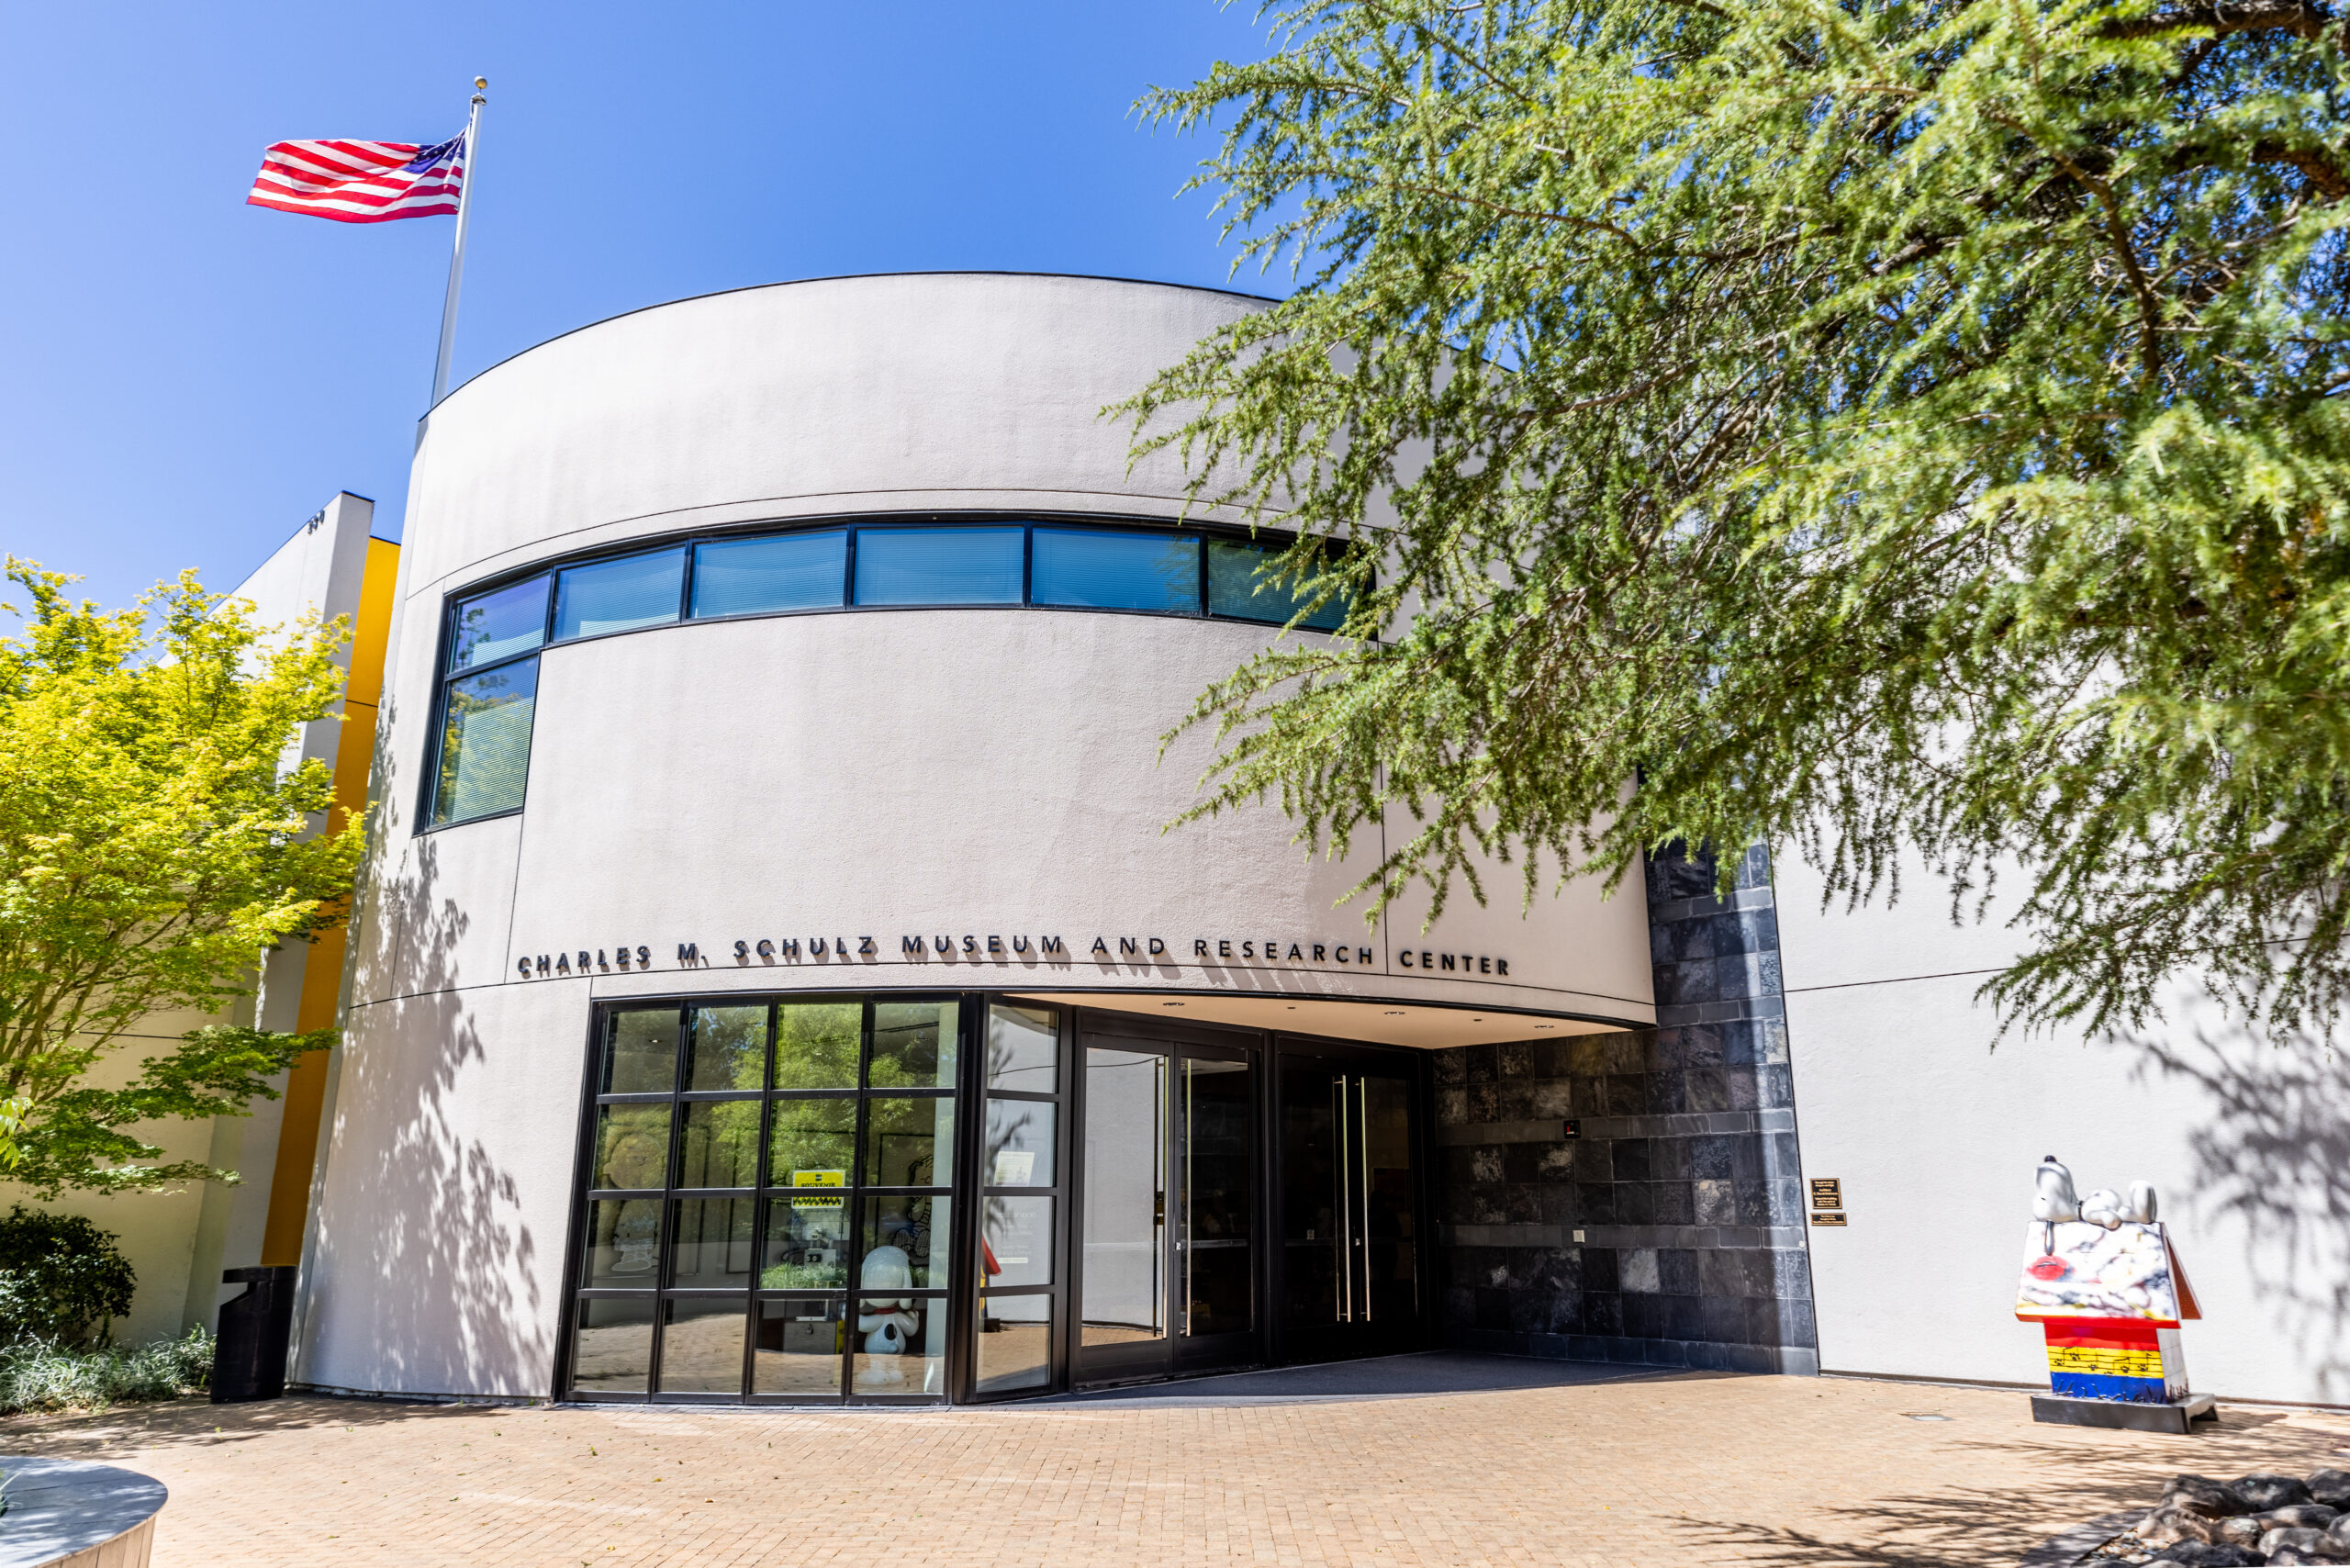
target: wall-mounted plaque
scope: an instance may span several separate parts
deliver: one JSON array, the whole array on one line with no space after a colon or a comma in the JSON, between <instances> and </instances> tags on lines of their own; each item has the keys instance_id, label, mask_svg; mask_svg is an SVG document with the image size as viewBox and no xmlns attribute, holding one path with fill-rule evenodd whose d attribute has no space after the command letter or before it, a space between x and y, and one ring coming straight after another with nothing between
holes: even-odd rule
<instances>
[{"instance_id":1,"label":"wall-mounted plaque","mask_svg":"<svg viewBox=\"0 0 2350 1568\"><path fill-rule=\"evenodd\" d=\"M1841 1191L1841 1179L1830 1178L1818 1178L1809 1180L1810 1205L1814 1210L1837 1210L1844 1207Z\"/></svg>"}]
</instances>

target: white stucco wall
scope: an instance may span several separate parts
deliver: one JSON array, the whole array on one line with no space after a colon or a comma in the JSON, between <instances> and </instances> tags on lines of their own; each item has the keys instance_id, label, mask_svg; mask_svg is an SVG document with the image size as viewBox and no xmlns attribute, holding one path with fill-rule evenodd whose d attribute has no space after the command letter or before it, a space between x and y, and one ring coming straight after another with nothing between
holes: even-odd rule
<instances>
[{"instance_id":1,"label":"white stucco wall","mask_svg":"<svg viewBox=\"0 0 2350 1568\"><path fill-rule=\"evenodd\" d=\"M1523 1011L1621 1023L1653 1019L1642 902L1579 886L1520 916L1514 874L1500 869L1494 908L1460 902L1436 932L1392 936L1332 906L1371 860L1315 861L1270 806L1165 834L1189 801L1205 750L1189 742L1160 764L1158 734L1273 633L1267 628L1154 616L1028 610L863 610L660 627L554 647L542 655L526 811L420 835L414 824L442 602L450 591L583 549L764 520L979 508L1175 519L1181 488L1169 464L1127 471L1124 431L1095 416L1248 302L1212 292L1067 278L947 275L841 280L742 292L651 309L571 334L485 373L434 413L412 481L375 791L380 801L311 1253L297 1377L326 1386L419 1393L546 1394L553 1371L586 1033L594 999L688 991L913 987L1069 991L1146 987ZM1424 974L1398 960L1408 945L1505 958L1509 972ZM1349 961L1241 961L1242 942L1348 946ZM736 961L733 943L797 937L800 960ZM595 953L589 974L539 980L518 962ZM954 957L904 955L911 935L958 938ZM651 949L650 973L604 958L624 944ZM989 936L1028 938L1028 956L987 957ZM1120 937L1164 942L1163 955L1116 956ZM854 945L846 965L808 946L844 935Z\"/></svg>"},{"instance_id":2,"label":"white stucco wall","mask_svg":"<svg viewBox=\"0 0 2350 1568\"><path fill-rule=\"evenodd\" d=\"M1822 913L1818 876L1789 852L1778 861L1778 911L1804 1174L1842 1180L1850 1226L1809 1230L1823 1369L2046 1385L2042 1332L2011 1316L2037 1161L2052 1152L2069 1164L2082 1191L2151 1180L2205 1316L2182 1330L2191 1385L2225 1397L2350 1404L2350 1059L2304 1041L2257 1041L2210 1002L2182 993L2167 1022L2126 1043L2090 1043L2076 1033L1997 1039L1997 1021L1974 992L2015 949L2014 935L1998 924L1953 927L1946 894L1921 868L1910 868L1900 904Z\"/></svg>"}]
</instances>

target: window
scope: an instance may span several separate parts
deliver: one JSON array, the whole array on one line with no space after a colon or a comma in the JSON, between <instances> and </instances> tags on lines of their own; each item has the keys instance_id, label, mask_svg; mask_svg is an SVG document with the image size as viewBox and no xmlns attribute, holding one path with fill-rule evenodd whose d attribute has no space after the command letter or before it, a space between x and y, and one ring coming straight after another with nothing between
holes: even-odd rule
<instances>
[{"instance_id":1,"label":"window","mask_svg":"<svg viewBox=\"0 0 2350 1568\"><path fill-rule=\"evenodd\" d=\"M567 568L557 575L554 640L559 641L629 630L675 621L679 617L685 564L683 551L666 551Z\"/></svg>"},{"instance_id":2,"label":"window","mask_svg":"<svg viewBox=\"0 0 2350 1568\"><path fill-rule=\"evenodd\" d=\"M695 550L692 614L697 617L715 617L836 607L844 602L847 537L845 531L834 530L769 538L702 543Z\"/></svg>"},{"instance_id":3,"label":"window","mask_svg":"<svg viewBox=\"0 0 2350 1568\"><path fill-rule=\"evenodd\" d=\"M543 577L460 601L453 610L448 668L454 671L492 664L541 646L543 640L548 580Z\"/></svg>"},{"instance_id":4,"label":"window","mask_svg":"<svg viewBox=\"0 0 2350 1568\"><path fill-rule=\"evenodd\" d=\"M890 997L615 1006L601 1014L588 1115L588 1157L568 1383L583 1398L826 1399L945 1396L957 1081L964 1026L958 1001Z\"/></svg>"},{"instance_id":5,"label":"window","mask_svg":"<svg viewBox=\"0 0 2350 1568\"><path fill-rule=\"evenodd\" d=\"M430 822L439 825L519 809L523 804L532 730L537 669L536 658L524 658L479 674L448 681L444 689Z\"/></svg>"},{"instance_id":6,"label":"window","mask_svg":"<svg viewBox=\"0 0 2350 1568\"><path fill-rule=\"evenodd\" d=\"M982 1397L1043 1389L1052 1382L1055 1320L1063 1292L1056 1261L1055 1206L1066 1199L1059 1139L1063 1106L1059 1014L1052 1009L997 1002L988 1008L982 1074L986 1095L980 1158L980 1300L974 1389Z\"/></svg>"},{"instance_id":7,"label":"window","mask_svg":"<svg viewBox=\"0 0 2350 1568\"><path fill-rule=\"evenodd\" d=\"M1294 589L1264 575L1281 547L1178 530L1012 520L979 523L842 525L713 540L581 563L451 601L440 710L420 823L433 828L521 809L524 801L540 653L544 644L699 619L870 607L1007 605L1116 610L1289 624L1301 606ZM1297 623L1319 632L1337 629L1348 606L1336 596Z\"/></svg>"},{"instance_id":8,"label":"window","mask_svg":"<svg viewBox=\"0 0 2350 1568\"><path fill-rule=\"evenodd\" d=\"M1281 549L1250 543L1212 539L1207 544L1208 609L1211 614L1285 625L1294 617L1304 601L1293 582L1275 580L1270 569ZM1331 631L1342 624L1348 607L1344 595L1334 595L1298 623L1315 630Z\"/></svg>"},{"instance_id":9,"label":"window","mask_svg":"<svg viewBox=\"0 0 2350 1568\"><path fill-rule=\"evenodd\" d=\"M1200 540L1191 537L1097 530L1039 527L1035 530L1031 599L1036 604L1118 609L1194 614L1200 610Z\"/></svg>"},{"instance_id":10,"label":"window","mask_svg":"<svg viewBox=\"0 0 2350 1568\"><path fill-rule=\"evenodd\" d=\"M1013 526L969 528L931 527L859 529L856 541L855 602L859 605L1019 604L1023 600L1024 529Z\"/></svg>"}]
</instances>

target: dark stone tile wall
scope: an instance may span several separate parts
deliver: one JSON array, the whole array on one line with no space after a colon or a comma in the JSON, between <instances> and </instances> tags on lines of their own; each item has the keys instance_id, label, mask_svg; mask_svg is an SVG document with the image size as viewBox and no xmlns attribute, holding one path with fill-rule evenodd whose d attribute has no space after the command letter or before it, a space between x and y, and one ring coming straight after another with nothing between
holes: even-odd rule
<instances>
[{"instance_id":1,"label":"dark stone tile wall","mask_svg":"<svg viewBox=\"0 0 2350 1568\"><path fill-rule=\"evenodd\" d=\"M1761 1372L1817 1372L1818 1366L1774 911L1766 851L1758 846L1742 858L1731 896L1715 897L1711 862L1673 854L1651 858L1645 874L1659 1025L1656 1029L1469 1047L1440 1053L1436 1060L1438 1185L1444 1342L1459 1348L1585 1360Z\"/></svg>"}]
</instances>

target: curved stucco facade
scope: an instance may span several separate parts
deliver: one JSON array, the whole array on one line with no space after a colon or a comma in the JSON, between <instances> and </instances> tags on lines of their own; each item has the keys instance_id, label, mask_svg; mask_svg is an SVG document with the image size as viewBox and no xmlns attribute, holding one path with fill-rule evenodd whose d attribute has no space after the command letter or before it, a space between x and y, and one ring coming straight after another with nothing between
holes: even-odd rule
<instances>
[{"instance_id":1,"label":"curved stucco facade","mask_svg":"<svg viewBox=\"0 0 2350 1568\"><path fill-rule=\"evenodd\" d=\"M1200 691L1275 635L1271 628L1192 617L1009 607L860 610L677 623L550 646L541 656L525 807L518 813L420 832L443 610L451 593L586 552L790 520L965 512L1176 521L1183 505L1171 465L1128 465L1124 429L1097 414L1251 302L1215 292L1076 278L947 274L849 279L747 290L647 309L561 337L480 375L435 410L416 457L376 768L375 839L355 928L345 1028L316 1205L296 1376L316 1385L394 1393L544 1395L552 1389L590 1006L621 995L911 987L1093 996L1115 1009L1182 1005L1192 1016L1426 1047L1653 1023L1644 905L1579 885L1520 913L1515 871L1498 868L1492 908L1460 901L1427 933L1412 909L1371 930L1342 899L1377 844L1344 865L1314 856L1270 805L1165 832L1193 797L1204 745L1158 742ZM1421 973L1420 953L1460 956L1461 969ZM795 939L800 956L761 958L757 945Z\"/></svg>"}]
</instances>

